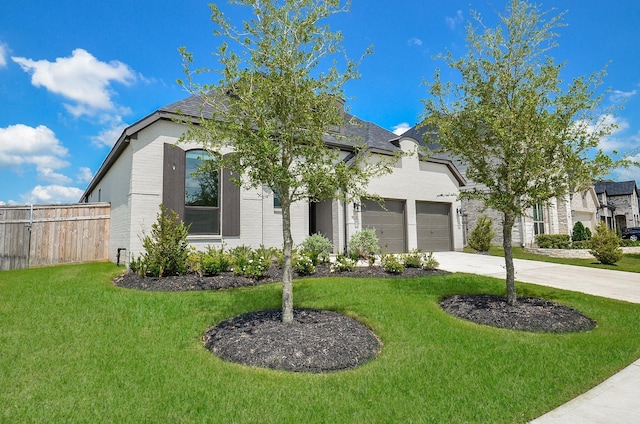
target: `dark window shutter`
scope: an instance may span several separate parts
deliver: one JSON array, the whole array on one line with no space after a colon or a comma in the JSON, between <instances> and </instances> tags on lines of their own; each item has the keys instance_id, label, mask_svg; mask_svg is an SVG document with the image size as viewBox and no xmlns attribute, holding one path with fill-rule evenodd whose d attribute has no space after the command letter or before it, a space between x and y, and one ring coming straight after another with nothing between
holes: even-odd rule
<instances>
[{"instance_id":1,"label":"dark window shutter","mask_svg":"<svg viewBox=\"0 0 640 424\"><path fill-rule=\"evenodd\" d=\"M222 169L222 211L221 215L222 223L222 236L240 236L240 187L233 182L232 178L238 178L239 176L228 169Z\"/></svg>"},{"instance_id":2,"label":"dark window shutter","mask_svg":"<svg viewBox=\"0 0 640 424\"><path fill-rule=\"evenodd\" d=\"M165 142L164 148L163 183L163 192L162 201L165 207L176 212L184 222L185 216L184 206L185 200L185 151L179 147Z\"/></svg>"}]
</instances>

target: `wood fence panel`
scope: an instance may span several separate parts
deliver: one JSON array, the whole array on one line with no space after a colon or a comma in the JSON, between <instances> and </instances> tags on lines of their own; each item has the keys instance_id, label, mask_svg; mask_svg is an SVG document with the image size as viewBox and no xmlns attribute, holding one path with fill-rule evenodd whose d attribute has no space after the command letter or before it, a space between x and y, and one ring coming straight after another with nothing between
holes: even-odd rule
<instances>
[{"instance_id":1,"label":"wood fence panel","mask_svg":"<svg viewBox=\"0 0 640 424\"><path fill-rule=\"evenodd\" d=\"M12 209L0 209L0 270L11 269L22 269L28 267L29 228L28 229L29 208L14 208Z\"/></svg>"},{"instance_id":2,"label":"wood fence panel","mask_svg":"<svg viewBox=\"0 0 640 424\"><path fill-rule=\"evenodd\" d=\"M34 205L32 211L30 207L14 207L4 206L0 207L0 270L24 268L31 266L42 266L58 264L108 260L108 249L110 214L110 207L107 203L95 204L49 205Z\"/></svg>"}]
</instances>

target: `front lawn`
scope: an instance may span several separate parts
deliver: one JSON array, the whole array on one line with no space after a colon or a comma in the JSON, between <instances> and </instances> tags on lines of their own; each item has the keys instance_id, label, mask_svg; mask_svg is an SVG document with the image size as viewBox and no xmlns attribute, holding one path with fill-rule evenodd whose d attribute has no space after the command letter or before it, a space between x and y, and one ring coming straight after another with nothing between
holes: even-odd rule
<instances>
[{"instance_id":1,"label":"front lawn","mask_svg":"<svg viewBox=\"0 0 640 424\"><path fill-rule=\"evenodd\" d=\"M254 368L223 362L202 347L201 337L208 327L224 319L248 311L279 307L281 298L280 285L274 284L216 292L143 292L114 287L110 280L119 272L113 264L103 263L0 272L0 422L258 422L262 423L335 422L459 422L524 423L582 393L640 357L640 305L518 283L519 295L542 297L574 307L598 322L598 328L591 332L559 335L517 332L476 325L445 314L437 304L441 297L458 293L504 293L503 280L460 274L411 279L377 279L331 278L294 281L294 299L297 307L329 309L354 317L371 327L385 344L378 358L354 370L324 374L299 374Z\"/></svg>"},{"instance_id":2,"label":"front lawn","mask_svg":"<svg viewBox=\"0 0 640 424\"><path fill-rule=\"evenodd\" d=\"M590 267L614 270L640 273L640 254L625 254L620 261L613 265L602 265L595 259L558 258L526 252L522 247L513 247L513 254L514 258L540 261L570 265ZM502 247L492 246L489 251L490 254L497 256L504 256L504 251Z\"/></svg>"}]
</instances>

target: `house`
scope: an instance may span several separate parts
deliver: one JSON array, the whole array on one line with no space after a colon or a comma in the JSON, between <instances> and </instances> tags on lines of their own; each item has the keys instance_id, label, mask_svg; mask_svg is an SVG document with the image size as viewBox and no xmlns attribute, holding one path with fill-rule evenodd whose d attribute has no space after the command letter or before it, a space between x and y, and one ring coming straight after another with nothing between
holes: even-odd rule
<instances>
[{"instance_id":1,"label":"house","mask_svg":"<svg viewBox=\"0 0 640 424\"><path fill-rule=\"evenodd\" d=\"M598 216L599 220L606 222L609 228L622 230L629 227L636 227L640 226L640 219L639 204L640 192L635 181L614 182L609 181L595 183L595 191L599 200L598 211Z\"/></svg>"},{"instance_id":2,"label":"house","mask_svg":"<svg viewBox=\"0 0 640 424\"><path fill-rule=\"evenodd\" d=\"M86 189L80 201L86 203L109 202L111 206L110 253L113 260L118 252L126 252L128 259L143 252L141 235L149 232L152 225L156 221L160 203L176 211L190 227L189 243L198 248L224 245L229 248L241 245L282 247L282 218L277 197L266 187L250 190L234 185L230 170L224 170L206 181L194 177L193 172L208 153L194 142L176 144L188 127L175 118L187 116L197 123L201 116L211 116L211 111L201 108L201 100L195 95L161 108L125 129ZM420 141L407 138L402 138L374 124L345 113L345 124L336 130L344 135L356 137L376 155L389 155L399 151L407 152L396 162L392 173L371 181L366 190L384 199L384 205L365 199L349 204L336 200L318 202L298 202L292 206L292 234L295 244L299 244L310 234L321 233L333 242L335 253L344 252L351 236L364 228L375 228L384 252L405 252L415 248L431 251L463 249L462 221L458 191L466 182L451 160L444 158L425 158L417 153ZM354 147L342 138L328 135L325 140L328 145L339 148L343 159L347 159Z\"/></svg>"},{"instance_id":3,"label":"house","mask_svg":"<svg viewBox=\"0 0 640 424\"><path fill-rule=\"evenodd\" d=\"M598 222L597 213L599 203L595 189L592 187L568 196L549 199L546 203L534 206L528 213L518 218L512 230L512 242L514 246L534 246L536 234L571 234L575 223L579 221L586 227L593 231ZM463 235L463 243L467 245L469 233L476 227L478 220L482 215L486 215L493 221L495 234L492 244L501 245L503 241L501 225L502 219L502 214L496 210L486 208L482 201L475 199L462 198L459 213L462 217ZM461 188L461 192L481 188L482 186L466 177L466 165L447 152L434 153L435 157L452 161L466 180L466 185ZM401 140L410 140L424 144L426 129L421 126L415 126L400 136ZM435 152L439 146L437 142L437 136L434 132L430 137L433 141L428 147Z\"/></svg>"}]
</instances>

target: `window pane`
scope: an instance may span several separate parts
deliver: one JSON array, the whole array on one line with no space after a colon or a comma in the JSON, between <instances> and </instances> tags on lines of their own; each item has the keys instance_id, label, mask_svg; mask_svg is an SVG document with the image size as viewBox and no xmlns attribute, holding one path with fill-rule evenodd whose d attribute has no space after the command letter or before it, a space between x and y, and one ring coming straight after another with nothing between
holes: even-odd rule
<instances>
[{"instance_id":1,"label":"window pane","mask_svg":"<svg viewBox=\"0 0 640 424\"><path fill-rule=\"evenodd\" d=\"M219 178L220 172L215 157L202 150L194 150L186 152L185 187L185 206L200 206L219 207Z\"/></svg>"},{"instance_id":2,"label":"window pane","mask_svg":"<svg viewBox=\"0 0 640 424\"><path fill-rule=\"evenodd\" d=\"M220 214L218 208L206 207L185 207L185 224L190 225L189 234L213 234L215 235L220 234Z\"/></svg>"}]
</instances>

